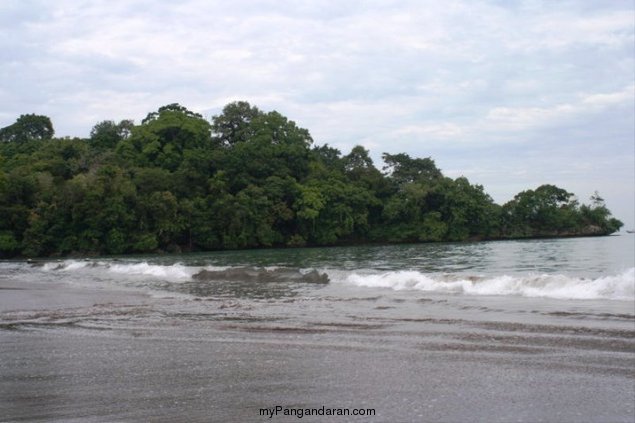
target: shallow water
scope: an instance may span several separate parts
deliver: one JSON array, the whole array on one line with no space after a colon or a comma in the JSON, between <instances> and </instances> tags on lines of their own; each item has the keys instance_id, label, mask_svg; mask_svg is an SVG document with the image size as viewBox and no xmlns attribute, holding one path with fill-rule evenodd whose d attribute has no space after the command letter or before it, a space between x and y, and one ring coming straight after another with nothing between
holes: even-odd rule
<instances>
[{"instance_id":1,"label":"shallow water","mask_svg":"<svg viewBox=\"0 0 635 423\"><path fill-rule=\"evenodd\" d=\"M34 262L0 262L0 341L0 414L15 420L142 421L263 421L258 409L277 405L309 407L375 407L378 415L359 421L581 421L631 421L635 406L635 236L613 237L552 240L246 251L183 255L80 259Z\"/></svg>"}]
</instances>

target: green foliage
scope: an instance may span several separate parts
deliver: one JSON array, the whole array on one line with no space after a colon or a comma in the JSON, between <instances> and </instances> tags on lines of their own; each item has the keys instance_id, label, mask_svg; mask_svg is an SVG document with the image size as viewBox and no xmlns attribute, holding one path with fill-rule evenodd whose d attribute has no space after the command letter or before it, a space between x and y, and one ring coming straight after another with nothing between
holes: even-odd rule
<instances>
[{"instance_id":1,"label":"green foliage","mask_svg":"<svg viewBox=\"0 0 635 423\"><path fill-rule=\"evenodd\" d=\"M134 123L130 120L124 120L119 122L118 124L110 120L106 120L95 125L90 132L90 143L93 148L102 151L115 148L119 142L130 137Z\"/></svg>"},{"instance_id":2,"label":"green foliage","mask_svg":"<svg viewBox=\"0 0 635 423\"><path fill-rule=\"evenodd\" d=\"M543 185L534 190L524 191L515 196L513 200L503 206L503 235L518 237L550 236L583 234L588 235L596 235L609 234L618 230L622 225L621 221L611 218L610 213L597 193L591 199L593 203L591 206L585 205L580 206L572 193L552 185Z\"/></svg>"},{"instance_id":3,"label":"green foliage","mask_svg":"<svg viewBox=\"0 0 635 423\"><path fill-rule=\"evenodd\" d=\"M26 114L19 117L14 124L0 129L0 142L10 142L23 143L32 140L48 140L52 138L54 134L53 126L50 119L46 116L31 114Z\"/></svg>"},{"instance_id":4,"label":"green foliage","mask_svg":"<svg viewBox=\"0 0 635 423\"><path fill-rule=\"evenodd\" d=\"M426 181L432 181L442 177L442 173L436 166L435 162L430 158L412 158L405 153L395 154L384 153L382 157L386 165L383 169L388 171L392 179L399 185L407 183Z\"/></svg>"},{"instance_id":5,"label":"green foliage","mask_svg":"<svg viewBox=\"0 0 635 423\"><path fill-rule=\"evenodd\" d=\"M156 112L151 113L143 120L141 125L132 127L130 136L119 141L117 145L117 152L122 158L139 166L150 167L159 167L174 172L182 163L184 151L189 149L211 147L211 125L199 115L177 104L172 104L161 108Z\"/></svg>"},{"instance_id":6,"label":"green foliage","mask_svg":"<svg viewBox=\"0 0 635 423\"><path fill-rule=\"evenodd\" d=\"M14 234L8 231L2 231L0 234L0 256L5 255L10 256L18 251L20 246L19 242L16 240Z\"/></svg>"},{"instance_id":7,"label":"green foliage","mask_svg":"<svg viewBox=\"0 0 635 423\"><path fill-rule=\"evenodd\" d=\"M144 233L136 234L132 246L132 251L142 253L147 252L151 252L155 251L158 247L158 242L154 234Z\"/></svg>"},{"instance_id":8,"label":"green foliage","mask_svg":"<svg viewBox=\"0 0 635 423\"><path fill-rule=\"evenodd\" d=\"M442 241L445 237L447 233L448 229L448 225L443 221L441 213L437 212L428 212L423 218L422 227L419 236L419 241Z\"/></svg>"},{"instance_id":9,"label":"green foliage","mask_svg":"<svg viewBox=\"0 0 635 423\"><path fill-rule=\"evenodd\" d=\"M257 107L253 107L247 102L233 102L225 106L221 115L215 116L212 120L212 126L215 141L220 145L226 147L230 147L240 142L248 141L252 135L252 130L250 127L251 122L256 118L263 114Z\"/></svg>"},{"instance_id":10,"label":"green foliage","mask_svg":"<svg viewBox=\"0 0 635 423\"><path fill-rule=\"evenodd\" d=\"M607 233L612 233L618 231L623 225L623 223L617 219L612 217L610 212L606 206L603 198L601 198L597 190L591 198L591 206L584 205L580 207L582 225L584 225L588 232Z\"/></svg>"},{"instance_id":11,"label":"green foliage","mask_svg":"<svg viewBox=\"0 0 635 423\"><path fill-rule=\"evenodd\" d=\"M210 121L178 104L167 105L149 114L141 123L102 121L94 126L88 139L54 139L52 125L46 116L22 115L16 123L0 131L0 176L0 257L81 254L116 254L288 246L292 247L367 242L428 242L544 236L601 235L617 231L623 224L613 217L597 192L589 205L579 205L571 193L550 184L522 192L502 207L494 203L480 185L473 185L465 178L445 178L431 158L412 158L406 154L383 154L386 175L376 168L366 148L357 145L346 155L328 145L314 146L309 132L277 112L263 112L243 101L228 105Z\"/></svg>"}]
</instances>

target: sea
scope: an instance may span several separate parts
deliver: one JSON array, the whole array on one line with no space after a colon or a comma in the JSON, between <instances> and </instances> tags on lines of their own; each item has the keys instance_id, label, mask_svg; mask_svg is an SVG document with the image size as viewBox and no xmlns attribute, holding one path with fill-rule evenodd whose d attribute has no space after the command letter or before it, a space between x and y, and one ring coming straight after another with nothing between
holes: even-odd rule
<instances>
[{"instance_id":1,"label":"sea","mask_svg":"<svg viewBox=\"0 0 635 423\"><path fill-rule=\"evenodd\" d=\"M74 293L93 292L99 300L68 306L55 299L40 298L37 308L27 301L0 312L0 359L0 391L11 392L13 400L0 406L13 420L80 421L135 421L139 420L196 421L265 421L259 410L267 409L374 408L377 414L362 421L588 421L632 421L635 402L635 236L626 234L605 237L287 249L267 249L183 254L10 261L0 261L0 285L52 287ZM53 369L34 364L52 355L60 362ZM59 400L41 399L60 389L68 394ZM306 413L302 421L322 421Z\"/></svg>"},{"instance_id":2,"label":"sea","mask_svg":"<svg viewBox=\"0 0 635 423\"><path fill-rule=\"evenodd\" d=\"M429 305L438 305L440 315L451 315L455 309L466 310L465 306L476 305L480 314L501 313L501 319L523 320L523 312L571 318L607 320L614 314L625 318L632 315L635 292L635 235L603 237L508 241L289 249L270 249L170 255L0 262L0 277L17 281L60 284L94 289L134 291L156 297L192 301L232 300L251 307L251 315L271 315L298 327L317 324L323 318L356 321L369 317L381 318L390 314L413 317L433 314Z\"/></svg>"}]
</instances>

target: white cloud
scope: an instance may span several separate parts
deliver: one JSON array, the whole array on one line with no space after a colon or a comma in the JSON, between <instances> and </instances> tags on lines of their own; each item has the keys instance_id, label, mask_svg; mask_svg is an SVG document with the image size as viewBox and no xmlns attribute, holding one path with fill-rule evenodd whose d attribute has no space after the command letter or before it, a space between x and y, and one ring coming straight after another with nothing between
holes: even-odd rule
<instances>
[{"instance_id":1,"label":"white cloud","mask_svg":"<svg viewBox=\"0 0 635 423\"><path fill-rule=\"evenodd\" d=\"M617 92L579 95L577 101L573 103L556 104L546 107L495 107L488 112L485 119L485 125L491 130L520 131L557 124L574 119L586 114L597 113L608 107L622 104L631 105L635 103L635 92L632 84Z\"/></svg>"},{"instance_id":2,"label":"white cloud","mask_svg":"<svg viewBox=\"0 0 635 423\"><path fill-rule=\"evenodd\" d=\"M581 168L608 157L608 176L625 161L613 158L614 152L633 154L633 75L635 71L633 3L598 0L575 2L384 0L370 2L352 1L238 0L234 1L94 0L4 0L0 7L0 126L8 125L23 112L49 114L59 135L86 136L93 124L105 119L141 118L165 103L178 102L205 115L219 111L228 101L247 100L265 110L276 109L310 130L317 143L328 143L348 152L355 143L367 146L376 159L384 151L436 156L443 167L483 178L486 189L494 191L511 175L509 168L526 176L517 183L529 183L536 167L544 174L559 178L556 167L567 173L573 166L562 157L576 156ZM624 197L632 202L632 185L626 185ZM545 164L540 157L555 156L555 161ZM584 181L585 172L571 171ZM613 176L624 181L624 172ZM595 149L600 139L604 149ZM576 152L588 152L588 159Z\"/></svg>"},{"instance_id":3,"label":"white cloud","mask_svg":"<svg viewBox=\"0 0 635 423\"><path fill-rule=\"evenodd\" d=\"M605 93L587 94L582 97L582 104L600 108L625 103L633 104L635 100L635 85L629 85L623 89L623 90L611 93Z\"/></svg>"},{"instance_id":4,"label":"white cloud","mask_svg":"<svg viewBox=\"0 0 635 423\"><path fill-rule=\"evenodd\" d=\"M398 136L407 136L430 137L438 139L455 139L464 133L463 129L458 125L446 122L444 123L440 123L416 125L409 125L398 129L394 134Z\"/></svg>"}]
</instances>

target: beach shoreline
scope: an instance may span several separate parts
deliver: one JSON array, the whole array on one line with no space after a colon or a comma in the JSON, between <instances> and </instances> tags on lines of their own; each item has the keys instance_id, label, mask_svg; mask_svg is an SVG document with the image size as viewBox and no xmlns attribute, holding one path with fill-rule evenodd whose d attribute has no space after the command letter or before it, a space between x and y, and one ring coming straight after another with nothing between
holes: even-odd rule
<instances>
[{"instance_id":1,"label":"beach shoreline","mask_svg":"<svg viewBox=\"0 0 635 423\"><path fill-rule=\"evenodd\" d=\"M0 285L0 409L1 421L269 421L258 410L278 406L289 408L373 408L377 415L331 421L632 421L635 390L634 331L601 330L577 325L577 329L531 324L442 319L337 323L324 316L309 326L289 320L268 319L232 300L195 301L178 298L153 298L142 294L34 283L26 284L3 281ZM273 416L276 421L298 421L298 416ZM314 416L305 416L301 421L325 421Z\"/></svg>"},{"instance_id":2,"label":"beach shoreline","mask_svg":"<svg viewBox=\"0 0 635 423\"><path fill-rule=\"evenodd\" d=\"M87 307L99 304L114 303L142 304L149 300L148 296L140 292L82 287L72 287L60 282L51 282L17 281L9 279L0 279L0 313L16 311L63 309L68 308Z\"/></svg>"}]
</instances>

